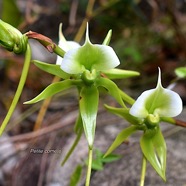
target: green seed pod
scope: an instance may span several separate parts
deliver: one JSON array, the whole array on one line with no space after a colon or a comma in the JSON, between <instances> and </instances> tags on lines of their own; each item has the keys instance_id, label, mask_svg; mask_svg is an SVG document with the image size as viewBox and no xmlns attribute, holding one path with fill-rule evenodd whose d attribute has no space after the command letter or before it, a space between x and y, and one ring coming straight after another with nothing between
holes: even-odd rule
<instances>
[{"instance_id":1,"label":"green seed pod","mask_svg":"<svg viewBox=\"0 0 186 186\"><path fill-rule=\"evenodd\" d=\"M1 45L6 49L10 51L12 51L17 54L24 53L26 51L27 45L27 40L28 40L27 36L23 35L22 34L21 32L9 24L5 22L0 19L0 45Z\"/></svg>"}]
</instances>

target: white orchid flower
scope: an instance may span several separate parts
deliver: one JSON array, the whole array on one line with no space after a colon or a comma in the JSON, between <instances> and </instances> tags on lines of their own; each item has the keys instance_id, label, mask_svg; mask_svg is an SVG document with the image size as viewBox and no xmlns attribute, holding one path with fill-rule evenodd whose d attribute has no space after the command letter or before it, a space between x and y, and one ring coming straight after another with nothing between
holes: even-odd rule
<instances>
[{"instance_id":1,"label":"white orchid flower","mask_svg":"<svg viewBox=\"0 0 186 186\"><path fill-rule=\"evenodd\" d=\"M88 25L87 23L86 38L84 45L80 47L77 47L67 51L64 56L63 63L61 63L61 69L67 73L72 74L77 74L82 73L86 71L92 72L94 70L99 71L112 69L119 65L120 63L119 59L114 51L110 46L97 44L92 44L89 39Z\"/></svg>"},{"instance_id":2,"label":"white orchid flower","mask_svg":"<svg viewBox=\"0 0 186 186\"><path fill-rule=\"evenodd\" d=\"M175 92L171 90L162 87L161 80L161 71L159 67L159 73L157 85L155 89L148 90L144 92L138 97L136 101L132 106L130 110L130 114L136 117L141 118L149 118L153 122L158 122L160 117L174 117L180 114L183 108L182 103L182 101L179 95Z\"/></svg>"}]
</instances>

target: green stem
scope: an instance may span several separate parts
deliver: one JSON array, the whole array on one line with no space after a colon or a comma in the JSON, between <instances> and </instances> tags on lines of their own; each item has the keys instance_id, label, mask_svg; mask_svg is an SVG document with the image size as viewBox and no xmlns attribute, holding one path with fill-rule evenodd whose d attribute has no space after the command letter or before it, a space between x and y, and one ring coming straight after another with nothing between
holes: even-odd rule
<instances>
[{"instance_id":1,"label":"green stem","mask_svg":"<svg viewBox=\"0 0 186 186\"><path fill-rule=\"evenodd\" d=\"M186 128L186 122L184 121L183 121L176 119L168 117L163 117L162 116L161 121L166 122L170 124L171 124L182 127Z\"/></svg>"},{"instance_id":2,"label":"green stem","mask_svg":"<svg viewBox=\"0 0 186 186\"><path fill-rule=\"evenodd\" d=\"M175 126L176 122L174 118L166 117L161 117L161 121L166 122L170 124L174 124Z\"/></svg>"},{"instance_id":3,"label":"green stem","mask_svg":"<svg viewBox=\"0 0 186 186\"><path fill-rule=\"evenodd\" d=\"M140 186L144 186L145 179L146 169L146 164L147 162L145 156L143 155L142 163L141 176L140 182Z\"/></svg>"},{"instance_id":4,"label":"green stem","mask_svg":"<svg viewBox=\"0 0 186 186\"><path fill-rule=\"evenodd\" d=\"M66 155L64 159L61 164L63 166L69 158L72 153L77 145L81 137L83 131L81 128L78 132L78 133L75 140L70 149Z\"/></svg>"},{"instance_id":5,"label":"green stem","mask_svg":"<svg viewBox=\"0 0 186 186\"><path fill-rule=\"evenodd\" d=\"M85 186L89 186L90 184L91 171L92 167L92 149L89 148L88 162L88 167L87 171L86 182Z\"/></svg>"},{"instance_id":6,"label":"green stem","mask_svg":"<svg viewBox=\"0 0 186 186\"><path fill-rule=\"evenodd\" d=\"M53 50L54 53L62 57L64 57L65 53L66 52L62 49L57 45L56 45Z\"/></svg>"},{"instance_id":7,"label":"green stem","mask_svg":"<svg viewBox=\"0 0 186 186\"><path fill-rule=\"evenodd\" d=\"M15 95L12 102L7 114L0 128L0 134L1 136L4 130L5 130L6 126L8 123L14 111L21 94L26 80L29 68L31 57L31 50L29 44L27 44L27 49L26 51L24 64L21 76L18 87L16 91Z\"/></svg>"}]
</instances>

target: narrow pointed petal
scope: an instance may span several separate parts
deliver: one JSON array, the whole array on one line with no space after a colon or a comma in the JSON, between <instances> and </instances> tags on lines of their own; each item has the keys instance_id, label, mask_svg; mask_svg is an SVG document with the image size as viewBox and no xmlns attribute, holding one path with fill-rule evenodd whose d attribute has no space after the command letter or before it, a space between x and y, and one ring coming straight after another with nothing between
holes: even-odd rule
<instances>
[{"instance_id":1,"label":"narrow pointed petal","mask_svg":"<svg viewBox=\"0 0 186 186\"><path fill-rule=\"evenodd\" d=\"M96 86L98 87L100 86L105 88L112 97L116 99L119 104L123 107L126 108L126 107L122 99L120 92L120 90L114 82L107 78L101 78L96 81Z\"/></svg>"},{"instance_id":2,"label":"narrow pointed petal","mask_svg":"<svg viewBox=\"0 0 186 186\"><path fill-rule=\"evenodd\" d=\"M52 96L62 91L70 88L79 83L81 83L81 81L76 80L72 80L69 79L59 82L54 83L50 85L46 88L37 96L31 100L26 102L23 103L25 104L31 104L36 103L47 98Z\"/></svg>"},{"instance_id":3,"label":"narrow pointed petal","mask_svg":"<svg viewBox=\"0 0 186 186\"><path fill-rule=\"evenodd\" d=\"M117 108L109 106L105 104L106 105L104 105L106 109L110 112L123 118L131 124L135 125L139 125L143 122L141 120L129 114L129 109L127 108Z\"/></svg>"},{"instance_id":4,"label":"narrow pointed petal","mask_svg":"<svg viewBox=\"0 0 186 186\"><path fill-rule=\"evenodd\" d=\"M106 36L103 42L103 45L109 45L111 38L112 34L112 30L109 30L109 31Z\"/></svg>"},{"instance_id":5,"label":"narrow pointed petal","mask_svg":"<svg viewBox=\"0 0 186 186\"><path fill-rule=\"evenodd\" d=\"M70 77L70 75L61 70L60 66L59 65L51 64L43 62L36 60L33 61L36 66L42 70L51 74L59 77L63 79L69 79Z\"/></svg>"},{"instance_id":6,"label":"narrow pointed petal","mask_svg":"<svg viewBox=\"0 0 186 186\"><path fill-rule=\"evenodd\" d=\"M101 71L110 79L120 79L127 78L141 75L139 73L139 72L127 70L118 69L114 68L116 69L105 70Z\"/></svg>"},{"instance_id":7,"label":"narrow pointed petal","mask_svg":"<svg viewBox=\"0 0 186 186\"><path fill-rule=\"evenodd\" d=\"M111 151L113 151L131 135L136 131L137 131L137 126L131 126L123 130L119 133L114 141L107 151L104 156L105 157L111 153L113 152Z\"/></svg>"}]
</instances>

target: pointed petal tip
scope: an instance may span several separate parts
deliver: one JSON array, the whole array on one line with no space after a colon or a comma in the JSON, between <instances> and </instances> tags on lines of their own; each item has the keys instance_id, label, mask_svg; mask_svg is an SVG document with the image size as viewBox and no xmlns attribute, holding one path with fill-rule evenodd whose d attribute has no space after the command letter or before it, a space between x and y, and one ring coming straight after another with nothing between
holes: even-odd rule
<instances>
[{"instance_id":1,"label":"pointed petal tip","mask_svg":"<svg viewBox=\"0 0 186 186\"><path fill-rule=\"evenodd\" d=\"M59 30L58 32L59 38L60 41L62 37L63 37L62 30L62 23L59 24Z\"/></svg>"},{"instance_id":2,"label":"pointed petal tip","mask_svg":"<svg viewBox=\"0 0 186 186\"><path fill-rule=\"evenodd\" d=\"M86 30L86 34L85 43L91 43L89 37L89 25L87 21Z\"/></svg>"},{"instance_id":3,"label":"pointed petal tip","mask_svg":"<svg viewBox=\"0 0 186 186\"><path fill-rule=\"evenodd\" d=\"M159 66L158 69L158 76L157 87L160 86L158 87L162 87L161 78L161 70Z\"/></svg>"}]
</instances>

